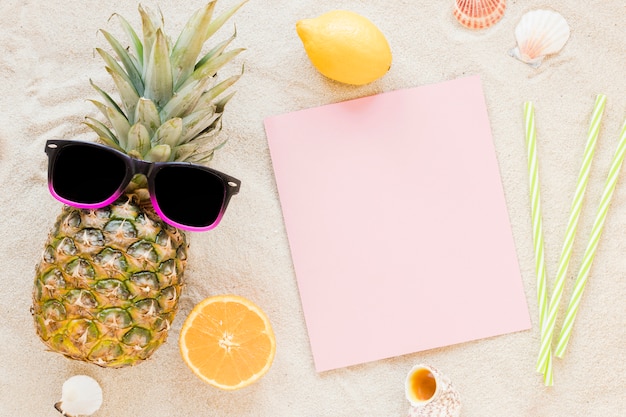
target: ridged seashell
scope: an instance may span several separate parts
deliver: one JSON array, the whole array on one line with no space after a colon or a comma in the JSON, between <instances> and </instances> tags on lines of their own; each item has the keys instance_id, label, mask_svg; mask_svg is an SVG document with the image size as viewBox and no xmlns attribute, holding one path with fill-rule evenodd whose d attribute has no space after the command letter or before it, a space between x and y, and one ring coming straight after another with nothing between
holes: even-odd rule
<instances>
[{"instance_id":1,"label":"ridged seashell","mask_svg":"<svg viewBox=\"0 0 626 417\"><path fill-rule=\"evenodd\" d=\"M544 10L540 9L531 11L523 15L515 30L515 34L517 46L509 51L510 55L536 68L540 65L546 55L558 53L562 49L569 38L570 34L570 29L568 23L559 13L549 10Z\"/></svg>"},{"instance_id":2,"label":"ridged seashell","mask_svg":"<svg viewBox=\"0 0 626 417\"><path fill-rule=\"evenodd\" d=\"M96 380L86 375L75 375L66 380L62 387L62 397L60 401L55 404L55 408L65 416L89 416L96 412L101 407L103 400L102 389Z\"/></svg>"},{"instance_id":3,"label":"ridged seashell","mask_svg":"<svg viewBox=\"0 0 626 417\"><path fill-rule=\"evenodd\" d=\"M487 28L495 24L503 17L506 7L506 0L456 0L454 12L455 18L464 26L471 29L482 29Z\"/></svg>"},{"instance_id":4,"label":"ridged seashell","mask_svg":"<svg viewBox=\"0 0 626 417\"><path fill-rule=\"evenodd\" d=\"M459 393L453 386L449 378L434 367L428 366L434 375L440 387L440 391L436 399L422 406L411 406L408 413L408 417L459 417L461 410L461 402Z\"/></svg>"}]
</instances>

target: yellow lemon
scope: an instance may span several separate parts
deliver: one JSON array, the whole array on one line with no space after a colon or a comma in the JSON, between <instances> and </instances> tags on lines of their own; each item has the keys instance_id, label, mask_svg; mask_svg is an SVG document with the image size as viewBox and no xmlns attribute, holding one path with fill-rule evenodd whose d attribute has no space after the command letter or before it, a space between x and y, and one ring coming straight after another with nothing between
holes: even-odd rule
<instances>
[{"instance_id":1,"label":"yellow lemon","mask_svg":"<svg viewBox=\"0 0 626 417\"><path fill-rule=\"evenodd\" d=\"M313 18L299 20L296 24L296 30L303 43L304 48L313 65L325 76L334 80L349 84L360 85L369 83L385 75L391 66L392 56L389 45L383 33L368 19L354 12L342 10L334 10Z\"/></svg>"}]
</instances>

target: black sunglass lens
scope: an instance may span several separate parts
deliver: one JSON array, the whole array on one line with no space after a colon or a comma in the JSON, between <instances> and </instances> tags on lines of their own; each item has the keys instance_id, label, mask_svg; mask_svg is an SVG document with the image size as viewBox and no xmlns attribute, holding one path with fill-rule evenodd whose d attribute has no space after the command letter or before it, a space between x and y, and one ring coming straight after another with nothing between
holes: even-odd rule
<instances>
[{"instance_id":1,"label":"black sunglass lens","mask_svg":"<svg viewBox=\"0 0 626 417\"><path fill-rule=\"evenodd\" d=\"M126 173L126 167L122 158L112 152L97 147L85 145L70 145L59 150L57 155L52 174L52 184L56 193L63 198L76 203L89 204L101 203L111 197L118 189L122 183Z\"/></svg>"},{"instance_id":2,"label":"black sunglass lens","mask_svg":"<svg viewBox=\"0 0 626 417\"><path fill-rule=\"evenodd\" d=\"M223 205L225 194L225 186L221 178L210 172L191 166L168 166L158 171L154 180L155 196L161 211L165 217L183 225L197 227L203 227L211 225L218 219Z\"/></svg>"}]
</instances>

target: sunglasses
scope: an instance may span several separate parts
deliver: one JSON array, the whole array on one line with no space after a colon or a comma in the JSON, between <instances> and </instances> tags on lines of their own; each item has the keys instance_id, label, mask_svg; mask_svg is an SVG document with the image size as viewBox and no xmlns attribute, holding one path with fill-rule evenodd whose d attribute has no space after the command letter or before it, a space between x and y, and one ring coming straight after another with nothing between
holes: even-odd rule
<instances>
[{"instance_id":1,"label":"sunglasses","mask_svg":"<svg viewBox=\"0 0 626 417\"><path fill-rule=\"evenodd\" d=\"M95 209L104 207L112 203L120 197L135 175L142 174L146 176L152 204L157 214L167 223L177 228L192 231L205 231L216 227L222 218L231 197L239 192L241 182L233 177L204 166L183 162L149 162L132 158L124 153L100 144L68 140L47 140L45 150L49 158L48 175L48 183L51 194L59 201L78 208Z\"/></svg>"}]
</instances>

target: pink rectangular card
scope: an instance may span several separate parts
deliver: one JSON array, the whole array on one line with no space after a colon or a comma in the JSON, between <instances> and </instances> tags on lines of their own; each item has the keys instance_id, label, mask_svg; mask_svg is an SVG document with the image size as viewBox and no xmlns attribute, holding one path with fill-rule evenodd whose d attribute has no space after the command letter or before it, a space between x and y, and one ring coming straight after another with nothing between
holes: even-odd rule
<instances>
[{"instance_id":1,"label":"pink rectangular card","mask_svg":"<svg viewBox=\"0 0 626 417\"><path fill-rule=\"evenodd\" d=\"M316 370L323 371L522 330L531 327L480 78L475 76L430 85L395 91L266 118L265 127Z\"/></svg>"}]
</instances>

